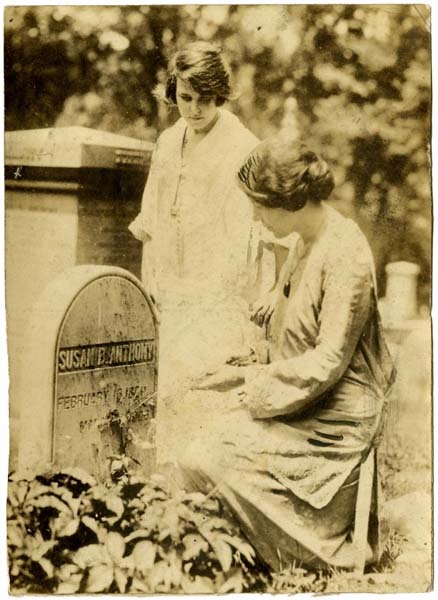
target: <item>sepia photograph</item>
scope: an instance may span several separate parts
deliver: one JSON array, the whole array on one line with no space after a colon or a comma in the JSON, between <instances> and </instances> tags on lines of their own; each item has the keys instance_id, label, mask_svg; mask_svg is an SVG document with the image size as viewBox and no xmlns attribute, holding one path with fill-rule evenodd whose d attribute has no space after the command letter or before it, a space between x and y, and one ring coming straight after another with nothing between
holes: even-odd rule
<instances>
[{"instance_id":1,"label":"sepia photograph","mask_svg":"<svg viewBox=\"0 0 438 600\"><path fill-rule=\"evenodd\" d=\"M9 382L2 387L8 408L9 454L4 474L8 585L10 595L116 595L425 593L433 590L432 258L431 99L431 8L425 4L229 4L35 5L4 6L4 230L6 339Z\"/></svg>"}]
</instances>

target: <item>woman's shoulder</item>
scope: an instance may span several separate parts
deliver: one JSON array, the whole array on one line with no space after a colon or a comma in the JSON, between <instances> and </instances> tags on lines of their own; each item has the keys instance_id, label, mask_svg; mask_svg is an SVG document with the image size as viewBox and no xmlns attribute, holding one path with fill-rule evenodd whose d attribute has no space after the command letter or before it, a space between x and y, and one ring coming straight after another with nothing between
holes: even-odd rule
<instances>
[{"instance_id":1,"label":"woman's shoulder","mask_svg":"<svg viewBox=\"0 0 438 600\"><path fill-rule=\"evenodd\" d=\"M222 132L228 143L231 150L243 151L247 153L255 147L259 143L259 139L247 128L237 116L226 109L222 108L220 110L222 126Z\"/></svg>"},{"instance_id":2,"label":"woman's shoulder","mask_svg":"<svg viewBox=\"0 0 438 600\"><path fill-rule=\"evenodd\" d=\"M162 131L159 135L156 142L157 148L165 145L174 143L181 138L184 133L185 127L185 122L183 118L179 118L175 123Z\"/></svg>"},{"instance_id":3,"label":"woman's shoulder","mask_svg":"<svg viewBox=\"0 0 438 600\"><path fill-rule=\"evenodd\" d=\"M327 254L327 258L333 261L345 261L363 264L373 265L373 259L371 249L368 241L365 235L357 223L352 219L343 215L338 211L332 207L325 205L328 212L329 227L330 233L328 240L329 250Z\"/></svg>"}]
</instances>

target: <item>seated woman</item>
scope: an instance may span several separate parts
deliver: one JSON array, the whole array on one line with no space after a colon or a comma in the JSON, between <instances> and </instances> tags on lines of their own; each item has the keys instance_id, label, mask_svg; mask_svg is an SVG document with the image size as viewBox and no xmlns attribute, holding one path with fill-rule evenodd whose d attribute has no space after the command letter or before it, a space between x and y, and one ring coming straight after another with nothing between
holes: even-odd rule
<instances>
[{"instance_id":1,"label":"seated woman","mask_svg":"<svg viewBox=\"0 0 438 600\"><path fill-rule=\"evenodd\" d=\"M205 491L214 488L234 514L262 558L274 569L280 569L295 560L314 566L353 567L352 534L360 463L368 453L378 433L386 394L392 381L392 365L383 337L378 313L373 258L367 241L357 225L323 202L332 192L334 181L326 163L303 145L278 136L262 141L250 154L239 171L240 185L252 202L255 216L278 238L298 234L280 273L280 290L267 331L268 335L257 362L236 360L200 380L180 405L180 465L187 485ZM377 556L370 537L368 562Z\"/></svg>"}]
</instances>

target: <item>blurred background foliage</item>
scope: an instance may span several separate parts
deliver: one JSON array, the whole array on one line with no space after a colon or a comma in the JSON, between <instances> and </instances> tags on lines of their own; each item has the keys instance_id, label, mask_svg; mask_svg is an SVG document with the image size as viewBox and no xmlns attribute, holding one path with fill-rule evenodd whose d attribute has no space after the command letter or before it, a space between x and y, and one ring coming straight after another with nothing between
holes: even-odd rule
<instances>
[{"instance_id":1,"label":"blurred background foliage","mask_svg":"<svg viewBox=\"0 0 438 600\"><path fill-rule=\"evenodd\" d=\"M183 5L177 6L46 6L10 7L5 9L5 122L7 130L57 126L80 125L152 140L177 117L174 111L157 105L151 90L164 79L167 59L180 46L195 39L213 40L222 46L231 65L239 96L231 108L256 135L263 137L281 128L307 139L332 165L338 185L332 202L342 211L358 220L371 241L377 262L379 279L383 282L384 264L396 260L409 260L421 264L420 301L428 305L431 251L430 127L431 93L429 8L423 5Z\"/></svg>"}]
</instances>

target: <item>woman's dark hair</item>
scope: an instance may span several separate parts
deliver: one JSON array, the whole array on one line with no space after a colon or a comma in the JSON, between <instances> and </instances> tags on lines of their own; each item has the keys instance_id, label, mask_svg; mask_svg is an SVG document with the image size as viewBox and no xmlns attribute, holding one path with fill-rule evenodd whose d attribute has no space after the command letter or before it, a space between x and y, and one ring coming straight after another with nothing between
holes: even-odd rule
<instances>
[{"instance_id":1,"label":"woman's dark hair","mask_svg":"<svg viewBox=\"0 0 438 600\"><path fill-rule=\"evenodd\" d=\"M194 42L177 52L170 61L168 78L165 85L164 98L169 104L176 104L176 86L178 77L187 82L200 96L214 96L216 100L216 105L221 106L232 96L229 67L222 56L222 50L210 42Z\"/></svg>"},{"instance_id":2,"label":"woman's dark hair","mask_svg":"<svg viewBox=\"0 0 438 600\"><path fill-rule=\"evenodd\" d=\"M239 184L246 194L259 204L271 208L282 208L293 212L301 209L309 202L318 203L328 198L334 187L334 178L326 162L320 158L301 141L291 139L282 134L268 138L260 143L246 158L238 173Z\"/></svg>"}]
</instances>

